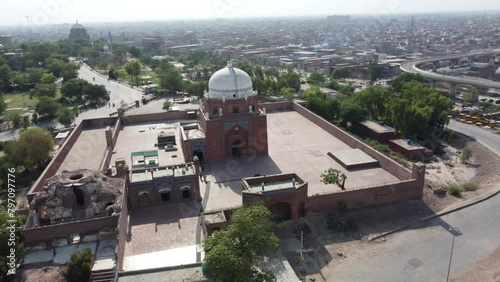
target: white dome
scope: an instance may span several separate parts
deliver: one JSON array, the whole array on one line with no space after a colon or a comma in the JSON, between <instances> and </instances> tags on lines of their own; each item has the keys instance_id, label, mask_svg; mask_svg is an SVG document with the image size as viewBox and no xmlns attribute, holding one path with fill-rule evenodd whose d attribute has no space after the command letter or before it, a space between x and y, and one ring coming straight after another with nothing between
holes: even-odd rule
<instances>
[{"instance_id":1,"label":"white dome","mask_svg":"<svg viewBox=\"0 0 500 282\"><path fill-rule=\"evenodd\" d=\"M222 100L225 99L229 100L234 99L244 99L242 98L253 96L257 94L253 90L253 86L251 78L248 74L240 69L233 67L231 62L228 62L227 67L216 72L212 76L209 81L209 92L207 95L209 99L218 99Z\"/></svg>"}]
</instances>

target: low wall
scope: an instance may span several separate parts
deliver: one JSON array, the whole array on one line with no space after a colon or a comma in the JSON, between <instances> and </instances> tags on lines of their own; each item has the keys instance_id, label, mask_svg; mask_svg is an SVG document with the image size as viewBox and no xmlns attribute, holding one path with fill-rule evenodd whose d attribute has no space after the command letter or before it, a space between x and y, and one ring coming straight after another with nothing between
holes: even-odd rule
<instances>
[{"instance_id":1,"label":"low wall","mask_svg":"<svg viewBox=\"0 0 500 282\"><path fill-rule=\"evenodd\" d=\"M266 112L281 111L293 110L293 102L291 101L284 101L282 102L264 103L260 103L259 105L259 109L261 109L266 108Z\"/></svg>"},{"instance_id":2,"label":"low wall","mask_svg":"<svg viewBox=\"0 0 500 282\"><path fill-rule=\"evenodd\" d=\"M34 245L43 242L51 241L55 239L60 239L69 237L72 233L78 233L81 235L94 234L104 227L116 227L118 220L118 216L107 216L109 217L98 218L73 222L63 223L46 226L32 228L20 231L26 245Z\"/></svg>"},{"instance_id":3,"label":"low wall","mask_svg":"<svg viewBox=\"0 0 500 282\"><path fill-rule=\"evenodd\" d=\"M113 148L116 145L117 139L119 135L119 133L121 129L122 123L121 124L121 119L117 118L115 124L113 131L112 140Z\"/></svg>"},{"instance_id":4,"label":"low wall","mask_svg":"<svg viewBox=\"0 0 500 282\"><path fill-rule=\"evenodd\" d=\"M172 120L187 119L188 117L188 112L192 112L192 110L188 111L175 111L156 113L137 115L125 115L123 118L123 124L126 125L148 122L156 122L168 120Z\"/></svg>"},{"instance_id":5,"label":"low wall","mask_svg":"<svg viewBox=\"0 0 500 282\"><path fill-rule=\"evenodd\" d=\"M112 127L116 125L117 117L103 117L105 118L100 118L83 120L82 123L84 124L84 128L94 127L98 127L105 128L108 126Z\"/></svg>"},{"instance_id":6,"label":"low wall","mask_svg":"<svg viewBox=\"0 0 500 282\"><path fill-rule=\"evenodd\" d=\"M401 182L383 185L376 187L367 187L362 189L352 190L348 190L341 192L314 195L309 197L307 206L309 212L331 212L335 211L340 207L340 203L345 203L349 209L379 204L409 200L418 200L422 198L423 190L418 180L410 180Z\"/></svg>"},{"instance_id":7,"label":"low wall","mask_svg":"<svg viewBox=\"0 0 500 282\"><path fill-rule=\"evenodd\" d=\"M82 121L73 131L68 138L59 151L46 168L38 179L33 185L27 195L28 199L28 203L30 204L35 195L42 189L47 179L55 175L55 174L59 169L64 160L67 156L76 142L84 128L84 124Z\"/></svg>"},{"instance_id":8,"label":"low wall","mask_svg":"<svg viewBox=\"0 0 500 282\"><path fill-rule=\"evenodd\" d=\"M123 202L119 220L117 229L118 231L118 244L115 251L117 262L117 270L122 272L123 266L125 247L127 237L128 229L128 197L126 193L123 198Z\"/></svg>"},{"instance_id":9,"label":"low wall","mask_svg":"<svg viewBox=\"0 0 500 282\"><path fill-rule=\"evenodd\" d=\"M377 160L382 168L383 168L401 180L405 180L410 179L411 175L411 171L410 171L394 161L365 144L351 135L320 117L297 103L293 103L293 110L300 114L341 141L353 148L357 148L361 150Z\"/></svg>"}]
</instances>

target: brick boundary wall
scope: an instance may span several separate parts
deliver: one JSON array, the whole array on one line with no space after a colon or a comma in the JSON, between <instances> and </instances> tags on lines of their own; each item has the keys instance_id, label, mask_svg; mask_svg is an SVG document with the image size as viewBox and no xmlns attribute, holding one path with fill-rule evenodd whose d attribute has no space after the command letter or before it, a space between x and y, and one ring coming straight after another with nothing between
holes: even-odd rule
<instances>
[{"instance_id":1,"label":"brick boundary wall","mask_svg":"<svg viewBox=\"0 0 500 282\"><path fill-rule=\"evenodd\" d=\"M293 110L312 122L338 139L351 147L359 149L374 158L379 162L380 166L401 180L407 180L411 178L411 171L405 168L391 159L380 153L362 142L351 135L325 120L319 116L313 113L304 107L296 103L293 103Z\"/></svg>"},{"instance_id":2,"label":"brick boundary wall","mask_svg":"<svg viewBox=\"0 0 500 282\"><path fill-rule=\"evenodd\" d=\"M117 228L118 232L118 243L115 250L116 260L117 260L116 269L118 271L123 271L123 265L125 249L126 239L127 241L128 225L128 214L129 216L128 207L128 188L125 188L125 193L123 196L123 202L119 220Z\"/></svg>"},{"instance_id":3,"label":"brick boundary wall","mask_svg":"<svg viewBox=\"0 0 500 282\"><path fill-rule=\"evenodd\" d=\"M259 105L259 109L263 110L263 108L266 108L266 112L285 111L292 110L294 109L293 106L294 103L291 101L284 101L284 102L264 103L260 103Z\"/></svg>"},{"instance_id":4,"label":"brick boundary wall","mask_svg":"<svg viewBox=\"0 0 500 282\"><path fill-rule=\"evenodd\" d=\"M192 111L173 111L167 112L155 113L136 115L125 115L123 118L123 124L128 125L147 122L158 122L168 120L177 120L188 119L188 112L193 112Z\"/></svg>"},{"instance_id":5,"label":"brick boundary wall","mask_svg":"<svg viewBox=\"0 0 500 282\"><path fill-rule=\"evenodd\" d=\"M68 138L59 151L46 168L38 179L33 185L29 191L27 196L28 198L28 203L30 204L35 195L42 189L47 179L54 176L69 153L73 146L76 142L84 128L84 124L82 121L73 131Z\"/></svg>"},{"instance_id":6,"label":"brick boundary wall","mask_svg":"<svg viewBox=\"0 0 500 282\"><path fill-rule=\"evenodd\" d=\"M26 245L34 245L41 242L51 241L54 239L60 239L69 237L72 233L78 233L82 236L88 234L94 234L104 227L116 227L119 216L107 216L109 217L98 218L58 224L50 225L22 230L21 231L22 236Z\"/></svg>"}]
</instances>

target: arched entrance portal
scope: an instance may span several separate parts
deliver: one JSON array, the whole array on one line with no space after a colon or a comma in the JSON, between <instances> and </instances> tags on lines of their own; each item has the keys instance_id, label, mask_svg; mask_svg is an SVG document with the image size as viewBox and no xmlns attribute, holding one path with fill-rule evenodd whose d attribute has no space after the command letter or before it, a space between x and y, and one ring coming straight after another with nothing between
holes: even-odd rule
<instances>
[{"instance_id":1,"label":"arched entrance portal","mask_svg":"<svg viewBox=\"0 0 500 282\"><path fill-rule=\"evenodd\" d=\"M232 145L232 156L234 157L238 157L242 156L242 145L240 140L235 140Z\"/></svg>"},{"instance_id":2,"label":"arched entrance portal","mask_svg":"<svg viewBox=\"0 0 500 282\"><path fill-rule=\"evenodd\" d=\"M269 208L272 214L274 219L278 221L282 221L291 220L292 218L292 214L291 205L288 203L279 202L281 203L272 204Z\"/></svg>"},{"instance_id":3,"label":"arched entrance portal","mask_svg":"<svg viewBox=\"0 0 500 282\"><path fill-rule=\"evenodd\" d=\"M194 150L193 153L193 157L195 156L199 158L197 159L201 162L203 162L204 158L203 151L201 150Z\"/></svg>"}]
</instances>

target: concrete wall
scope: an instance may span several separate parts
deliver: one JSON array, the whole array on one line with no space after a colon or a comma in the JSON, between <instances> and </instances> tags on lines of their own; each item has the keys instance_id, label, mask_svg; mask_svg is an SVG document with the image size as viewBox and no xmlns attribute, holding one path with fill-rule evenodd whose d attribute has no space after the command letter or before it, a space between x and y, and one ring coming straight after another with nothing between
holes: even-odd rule
<instances>
[{"instance_id":1,"label":"concrete wall","mask_svg":"<svg viewBox=\"0 0 500 282\"><path fill-rule=\"evenodd\" d=\"M118 231L118 244L115 251L117 262L117 270L122 272L123 268L124 254L128 230L128 204L127 189L125 189L125 193L123 200L123 202L117 229Z\"/></svg>"},{"instance_id":2,"label":"concrete wall","mask_svg":"<svg viewBox=\"0 0 500 282\"><path fill-rule=\"evenodd\" d=\"M33 198L43 187L46 180L51 177L54 176L69 153L73 146L76 142L84 128L84 123L82 122L77 126L69 136L66 141L41 175L38 179L33 185L27 195L28 199L28 203L32 203L31 202Z\"/></svg>"},{"instance_id":3,"label":"concrete wall","mask_svg":"<svg viewBox=\"0 0 500 282\"><path fill-rule=\"evenodd\" d=\"M78 233L81 235L94 234L104 227L116 227L119 216L111 216L107 217L79 221L52 225L39 227L24 230L20 231L26 245L34 245L42 242L51 241L54 239L68 238L72 233Z\"/></svg>"},{"instance_id":4,"label":"concrete wall","mask_svg":"<svg viewBox=\"0 0 500 282\"><path fill-rule=\"evenodd\" d=\"M304 107L294 102L293 109L294 110L321 128L353 148L357 148L379 161L380 166L401 180L408 180L411 176L411 172L399 164L362 142L346 132L313 113Z\"/></svg>"},{"instance_id":5,"label":"concrete wall","mask_svg":"<svg viewBox=\"0 0 500 282\"><path fill-rule=\"evenodd\" d=\"M83 125L84 123L84 128L95 127L106 128L107 126L114 127L118 118L116 117L104 117L106 118L102 118L90 119L82 121Z\"/></svg>"},{"instance_id":6,"label":"concrete wall","mask_svg":"<svg viewBox=\"0 0 500 282\"><path fill-rule=\"evenodd\" d=\"M294 109L293 107L294 103L295 102L289 101L282 101L284 102L266 103L262 103L259 105L259 109L261 109L266 108L266 112L286 111Z\"/></svg>"},{"instance_id":7,"label":"concrete wall","mask_svg":"<svg viewBox=\"0 0 500 282\"><path fill-rule=\"evenodd\" d=\"M188 114L186 114L190 111L172 111L170 112L166 112L156 113L137 115L126 115L123 117L123 121L122 121L124 125L128 125L132 124L148 122L159 122L167 120L172 120L187 119Z\"/></svg>"},{"instance_id":8,"label":"concrete wall","mask_svg":"<svg viewBox=\"0 0 500 282\"><path fill-rule=\"evenodd\" d=\"M352 190L348 190L341 192L326 194L320 194L312 196L308 198L308 212L331 212L337 210L341 202L345 203L349 209L372 205L408 200L417 200L422 198L423 188L418 180L408 180L402 182L383 185L376 187L367 187L363 189Z\"/></svg>"}]
</instances>

